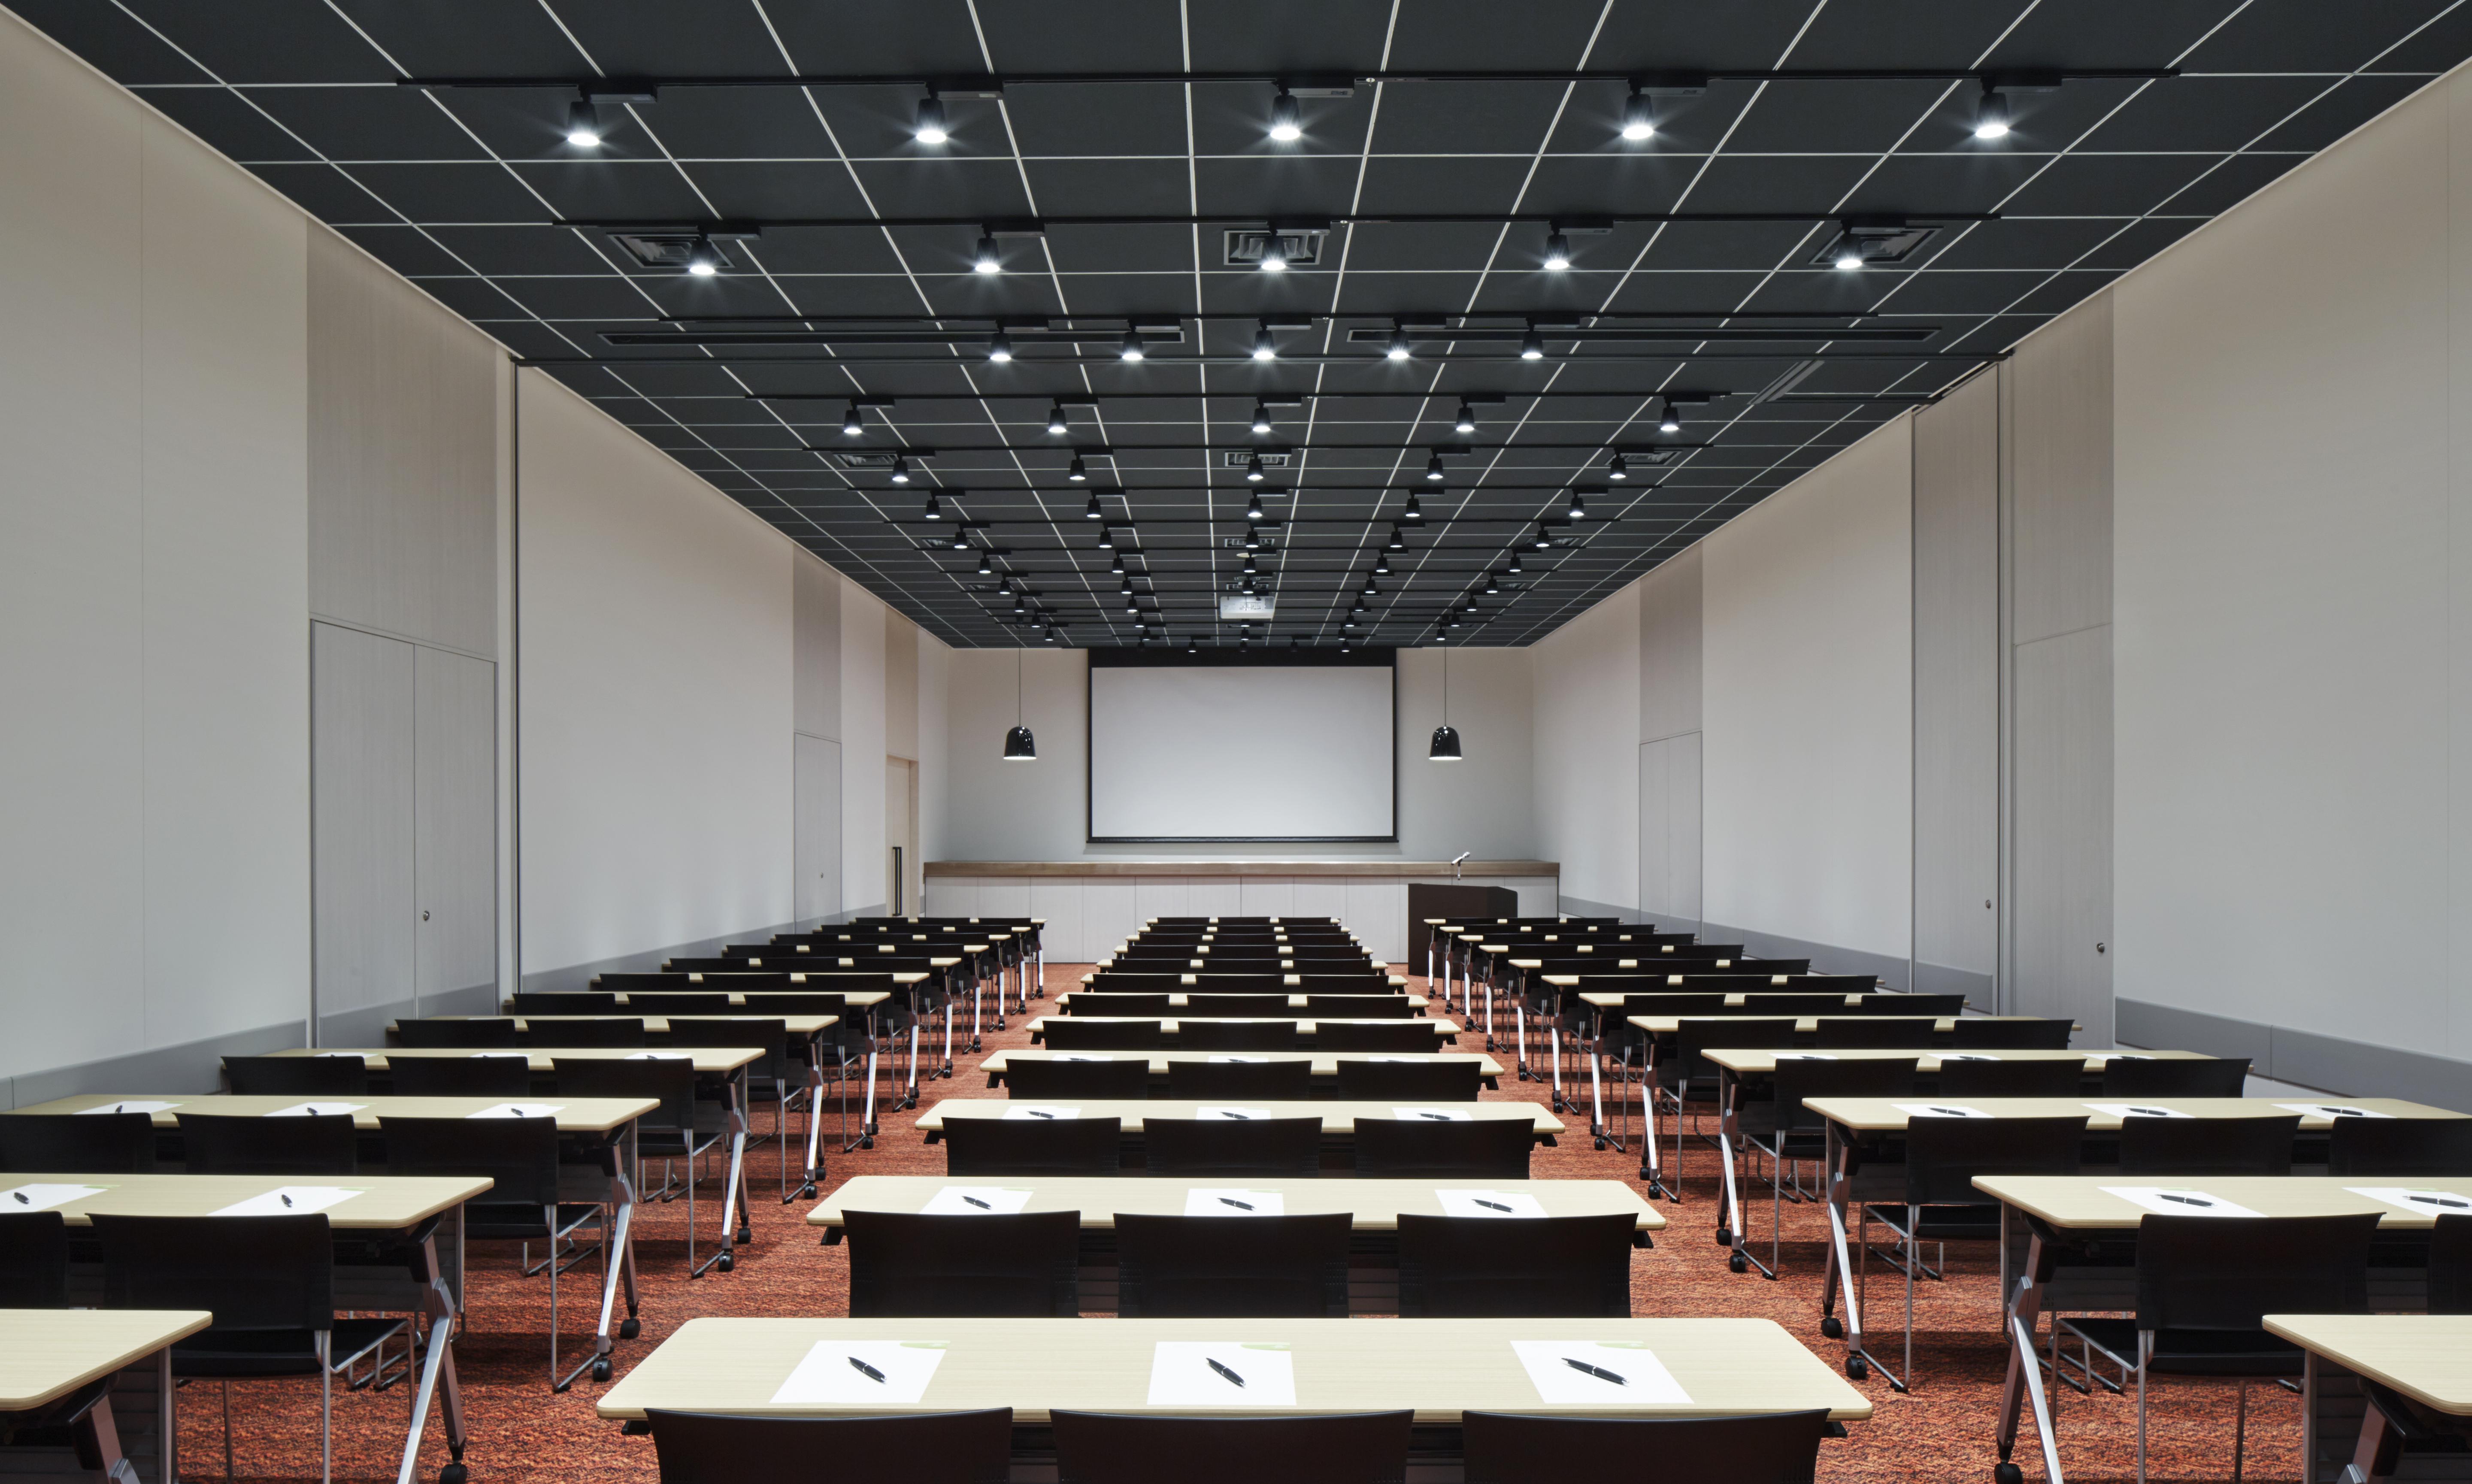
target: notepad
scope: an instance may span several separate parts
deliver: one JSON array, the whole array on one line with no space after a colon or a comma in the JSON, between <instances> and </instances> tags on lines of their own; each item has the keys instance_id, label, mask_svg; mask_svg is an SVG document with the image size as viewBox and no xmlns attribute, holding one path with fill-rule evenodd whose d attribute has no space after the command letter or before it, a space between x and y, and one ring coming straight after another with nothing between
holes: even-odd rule
<instances>
[{"instance_id":1,"label":"notepad","mask_svg":"<svg viewBox=\"0 0 2472 1484\"><path fill-rule=\"evenodd\" d=\"M2349 1192L2390 1205L2416 1215L2427 1216L2472 1213L2472 1196L2451 1191L2401 1186L2352 1186L2344 1188Z\"/></svg>"},{"instance_id":2,"label":"notepad","mask_svg":"<svg viewBox=\"0 0 2472 1484\"><path fill-rule=\"evenodd\" d=\"M1034 1195L1031 1190L983 1186L948 1185L938 1190L919 1209L920 1214L984 1215L1020 1213Z\"/></svg>"},{"instance_id":3,"label":"notepad","mask_svg":"<svg viewBox=\"0 0 2472 1484\"><path fill-rule=\"evenodd\" d=\"M352 1103L313 1101L300 1103L271 1112L264 1116L307 1116L356 1113L366 1110L368 1105Z\"/></svg>"},{"instance_id":4,"label":"notepad","mask_svg":"<svg viewBox=\"0 0 2472 1484\"><path fill-rule=\"evenodd\" d=\"M1282 1192L1254 1190L1243 1187L1190 1187L1187 1192L1183 1214L1190 1216L1275 1216L1284 1214L1284 1198Z\"/></svg>"},{"instance_id":5,"label":"notepad","mask_svg":"<svg viewBox=\"0 0 2472 1484\"><path fill-rule=\"evenodd\" d=\"M2274 1105L2283 1110L2299 1113L2306 1117L2316 1117L2331 1119L2346 1117L2380 1118L2392 1118L2392 1114L2373 1111L2354 1105L2336 1103L2294 1103L2287 1102Z\"/></svg>"},{"instance_id":6,"label":"notepad","mask_svg":"<svg viewBox=\"0 0 2472 1484\"><path fill-rule=\"evenodd\" d=\"M1080 1107L1061 1107L1050 1105L1018 1105L1008 1107L1001 1116L1010 1120L1026 1119L1041 1121L1079 1118L1081 1112Z\"/></svg>"},{"instance_id":7,"label":"notepad","mask_svg":"<svg viewBox=\"0 0 2472 1484\"><path fill-rule=\"evenodd\" d=\"M946 1342L853 1340L817 1343L773 1394L772 1404L820 1404L918 1403L944 1355Z\"/></svg>"},{"instance_id":8,"label":"notepad","mask_svg":"<svg viewBox=\"0 0 2472 1484\"><path fill-rule=\"evenodd\" d=\"M1227 1054L1213 1054L1207 1059L1210 1065L1255 1065L1268 1063L1270 1058L1263 1056L1250 1056Z\"/></svg>"},{"instance_id":9,"label":"notepad","mask_svg":"<svg viewBox=\"0 0 2472 1484\"><path fill-rule=\"evenodd\" d=\"M1152 1406L1292 1406L1295 1404L1293 1355L1287 1343L1161 1341L1155 1345L1148 1400Z\"/></svg>"},{"instance_id":10,"label":"notepad","mask_svg":"<svg viewBox=\"0 0 2472 1484\"><path fill-rule=\"evenodd\" d=\"M1522 1192L1506 1192L1488 1189L1438 1189L1435 1193L1446 1215L1484 1218L1543 1218L1546 1213L1534 1196Z\"/></svg>"},{"instance_id":11,"label":"notepad","mask_svg":"<svg viewBox=\"0 0 2472 1484\"><path fill-rule=\"evenodd\" d=\"M2105 1185L2098 1188L2159 1214L2237 1217L2258 1217L2261 1213L2197 1188L2146 1185Z\"/></svg>"},{"instance_id":12,"label":"notepad","mask_svg":"<svg viewBox=\"0 0 2472 1484\"><path fill-rule=\"evenodd\" d=\"M1464 1107L1394 1106L1391 1110L1392 1116L1397 1119L1414 1121L1473 1121L1474 1113Z\"/></svg>"},{"instance_id":13,"label":"notepad","mask_svg":"<svg viewBox=\"0 0 2472 1484\"><path fill-rule=\"evenodd\" d=\"M505 1102L466 1114L470 1119L553 1117L563 1110L566 1105L526 1102Z\"/></svg>"},{"instance_id":14,"label":"notepad","mask_svg":"<svg viewBox=\"0 0 2472 1484\"><path fill-rule=\"evenodd\" d=\"M2089 1102L2082 1106L2107 1115L2124 1119L2134 1116L2187 1119L2197 1116L2191 1113L2152 1104L2103 1102Z\"/></svg>"},{"instance_id":15,"label":"notepad","mask_svg":"<svg viewBox=\"0 0 2472 1484\"><path fill-rule=\"evenodd\" d=\"M132 1099L107 1104L79 1111L82 1114L129 1113L152 1114L183 1106L177 1101L144 1100Z\"/></svg>"},{"instance_id":16,"label":"notepad","mask_svg":"<svg viewBox=\"0 0 2472 1484\"><path fill-rule=\"evenodd\" d=\"M284 1185L210 1212L216 1216L298 1215L321 1211L365 1192L365 1188L322 1185Z\"/></svg>"},{"instance_id":17,"label":"notepad","mask_svg":"<svg viewBox=\"0 0 2472 1484\"><path fill-rule=\"evenodd\" d=\"M1690 1403L1691 1399L1657 1357L1644 1344L1539 1340L1510 1342L1541 1400L1550 1404L1619 1404L1627 1406Z\"/></svg>"},{"instance_id":18,"label":"notepad","mask_svg":"<svg viewBox=\"0 0 2472 1484\"><path fill-rule=\"evenodd\" d=\"M1196 1113L1197 1118L1204 1120L1225 1119L1238 1121L1267 1119L1274 1116L1273 1109L1232 1105L1199 1105Z\"/></svg>"},{"instance_id":19,"label":"notepad","mask_svg":"<svg viewBox=\"0 0 2472 1484\"><path fill-rule=\"evenodd\" d=\"M0 1193L0 1213L12 1211L22 1213L45 1210L100 1193L108 1187L71 1184L36 1183L19 1185Z\"/></svg>"},{"instance_id":20,"label":"notepad","mask_svg":"<svg viewBox=\"0 0 2472 1484\"><path fill-rule=\"evenodd\" d=\"M1990 1113L1981 1109L1959 1103L1919 1103L1898 1102L1890 1105L1910 1117L1953 1117L1982 1119L1992 1117Z\"/></svg>"}]
</instances>

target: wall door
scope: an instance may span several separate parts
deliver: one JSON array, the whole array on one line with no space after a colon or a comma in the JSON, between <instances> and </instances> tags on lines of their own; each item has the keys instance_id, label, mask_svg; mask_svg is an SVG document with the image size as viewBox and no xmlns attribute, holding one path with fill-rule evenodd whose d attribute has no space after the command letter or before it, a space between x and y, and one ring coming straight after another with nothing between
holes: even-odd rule
<instances>
[{"instance_id":1,"label":"wall door","mask_svg":"<svg viewBox=\"0 0 2472 1484\"><path fill-rule=\"evenodd\" d=\"M312 622L313 1020L410 1002L416 993L416 645L338 626Z\"/></svg>"},{"instance_id":2,"label":"wall door","mask_svg":"<svg viewBox=\"0 0 2472 1484\"><path fill-rule=\"evenodd\" d=\"M915 915L919 910L919 891L922 874L917 848L916 793L916 764L909 759L887 757L885 809L887 850L887 911L895 915Z\"/></svg>"},{"instance_id":3,"label":"wall door","mask_svg":"<svg viewBox=\"0 0 2472 1484\"><path fill-rule=\"evenodd\" d=\"M457 653L416 646L415 669L416 857L416 991L426 1013L470 1013L495 1009L497 917L495 730L496 724L495 665ZM453 1011L427 1001L460 992L474 992Z\"/></svg>"},{"instance_id":4,"label":"wall door","mask_svg":"<svg viewBox=\"0 0 2472 1484\"><path fill-rule=\"evenodd\" d=\"M1700 920L1701 733L1690 732L1643 744L1639 751L1639 911L1642 919L1668 930L1698 931Z\"/></svg>"},{"instance_id":5,"label":"wall door","mask_svg":"<svg viewBox=\"0 0 2472 1484\"><path fill-rule=\"evenodd\" d=\"M840 742L803 733L794 735L794 850L796 879L794 909L799 928L813 927L842 912L842 754Z\"/></svg>"},{"instance_id":6,"label":"wall door","mask_svg":"<svg viewBox=\"0 0 2472 1484\"><path fill-rule=\"evenodd\" d=\"M2110 956L2112 881L2111 629L2103 625L2016 647L2014 675L2014 979L2004 1008L2012 1013L2072 1017L2082 1027L2076 1043L2100 1047L2113 1045L2113 998Z\"/></svg>"}]
</instances>

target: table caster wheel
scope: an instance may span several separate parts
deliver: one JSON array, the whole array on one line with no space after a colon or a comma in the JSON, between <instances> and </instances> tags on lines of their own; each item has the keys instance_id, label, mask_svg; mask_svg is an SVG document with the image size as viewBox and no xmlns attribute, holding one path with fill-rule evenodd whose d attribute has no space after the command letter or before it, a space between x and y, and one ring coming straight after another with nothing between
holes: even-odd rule
<instances>
[{"instance_id":1,"label":"table caster wheel","mask_svg":"<svg viewBox=\"0 0 2472 1484\"><path fill-rule=\"evenodd\" d=\"M718 1258L715 1264L719 1271L725 1273L734 1270L734 1257L731 1254L724 1253Z\"/></svg>"},{"instance_id":2,"label":"table caster wheel","mask_svg":"<svg viewBox=\"0 0 2472 1484\"><path fill-rule=\"evenodd\" d=\"M610 1379L612 1373L612 1365L606 1357L595 1360L591 1370L591 1378L597 1382L606 1382Z\"/></svg>"},{"instance_id":3,"label":"table caster wheel","mask_svg":"<svg viewBox=\"0 0 2472 1484\"><path fill-rule=\"evenodd\" d=\"M1995 1484L2023 1484L2024 1475L2021 1468L2012 1462L2004 1461L1996 1466L1994 1472Z\"/></svg>"},{"instance_id":4,"label":"table caster wheel","mask_svg":"<svg viewBox=\"0 0 2472 1484\"><path fill-rule=\"evenodd\" d=\"M1868 1363L1860 1355L1848 1357L1845 1363L1845 1372L1850 1378L1860 1380L1867 1377L1869 1371Z\"/></svg>"},{"instance_id":5,"label":"table caster wheel","mask_svg":"<svg viewBox=\"0 0 2472 1484\"><path fill-rule=\"evenodd\" d=\"M1602 1153L1607 1146L1607 1140L1603 1137L1599 1137L1594 1139L1594 1148Z\"/></svg>"},{"instance_id":6,"label":"table caster wheel","mask_svg":"<svg viewBox=\"0 0 2472 1484\"><path fill-rule=\"evenodd\" d=\"M1732 1233L1730 1229L1720 1227L1716 1233L1716 1242L1722 1246L1732 1246Z\"/></svg>"},{"instance_id":7,"label":"table caster wheel","mask_svg":"<svg viewBox=\"0 0 2472 1484\"><path fill-rule=\"evenodd\" d=\"M860 1148L865 1149L871 1149L874 1145L874 1139L872 1136L866 1136L860 1141Z\"/></svg>"},{"instance_id":8,"label":"table caster wheel","mask_svg":"<svg viewBox=\"0 0 2472 1484\"><path fill-rule=\"evenodd\" d=\"M438 1474L439 1484L468 1484L468 1472L467 1467L460 1462L453 1462L442 1467Z\"/></svg>"},{"instance_id":9,"label":"table caster wheel","mask_svg":"<svg viewBox=\"0 0 2472 1484\"><path fill-rule=\"evenodd\" d=\"M630 1316L620 1324L617 1333L620 1339L630 1340L637 1338L640 1332L640 1320Z\"/></svg>"},{"instance_id":10,"label":"table caster wheel","mask_svg":"<svg viewBox=\"0 0 2472 1484\"><path fill-rule=\"evenodd\" d=\"M1825 1338L1832 1340L1842 1339L1843 1335L1843 1328L1841 1320L1832 1315L1823 1318L1820 1325L1820 1331Z\"/></svg>"},{"instance_id":11,"label":"table caster wheel","mask_svg":"<svg viewBox=\"0 0 2472 1484\"><path fill-rule=\"evenodd\" d=\"M1731 1272L1740 1274L1747 1271L1749 1266L1747 1255L1738 1252L1731 1255L1728 1259L1728 1267Z\"/></svg>"}]
</instances>

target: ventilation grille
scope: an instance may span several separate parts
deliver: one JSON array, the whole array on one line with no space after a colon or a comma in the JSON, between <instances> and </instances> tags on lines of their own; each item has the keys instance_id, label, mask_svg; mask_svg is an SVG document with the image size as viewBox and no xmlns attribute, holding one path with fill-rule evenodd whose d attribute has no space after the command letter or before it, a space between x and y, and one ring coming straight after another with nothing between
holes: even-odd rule
<instances>
[{"instance_id":1,"label":"ventilation grille","mask_svg":"<svg viewBox=\"0 0 2472 1484\"><path fill-rule=\"evenodd\" d=\"M700 239L693 233L615 233L612 239L641 265L650 268L683 269ZM708 246L722 268L735 266L722 245L715 241Z\"/></svg>"},{"instance_id":2,"label":"ventilation grille","mask_svg":"<svg viewBox=\"0 0 2472 1484\"><path fill-rule=\"evenodd\" d=\"M1295 455L1289 451L1257 450L1223 451L1223 467L1242 469L1248 467L1251 458L1258 457L1265 468L1286 468L1294 463Z\"/></svg>"},{"instance_id":3,"label":"ventilation grille","mask_svg":"<svg viewBox=\"0 0 2472 1484\"><path fill-rule=\"evenodd\" d=\"M890 470L900 454L892 451L837 451L831 457L844 467L854 470Z\"/></svg>"},{"instance_id":4,"label":"ventilation grille","mask_svg":"<svg viewBox=\"0 0 2472 1484\"><path fill-rule=\"evenodd\" d=\"M1226 231L1224 237L1224 261L1227 266L1257 267L1267 247L1275 237L1291 268L1316 266L1328 232L1324 229L1272 231L1258 228L1235 228Z\"/></svg>"}]
</instances>

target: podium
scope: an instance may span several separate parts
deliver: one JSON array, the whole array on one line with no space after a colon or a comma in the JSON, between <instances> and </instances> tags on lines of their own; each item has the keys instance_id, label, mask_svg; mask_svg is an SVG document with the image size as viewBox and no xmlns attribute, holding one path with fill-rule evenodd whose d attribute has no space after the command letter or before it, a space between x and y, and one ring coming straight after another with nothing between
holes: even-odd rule
<instances>
[{"instance_id":1,"label":"podium","mask_svg":"<svg viewBox=\"0 0 2472 1484\"><path fill-rule=\"evenodd\" d=\"M1431 934L1425 920L1459 917L1517 917L1518 894L1509 888L1445 883L1410 882L1407 888L1407 932L1404 938L1410 969L1421 973Z\"/></svg>"}]
</instances>

